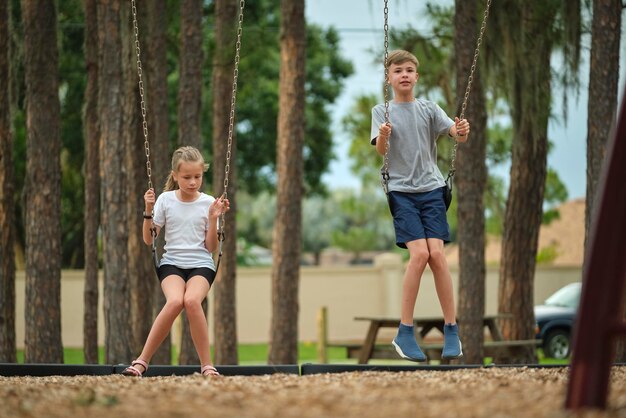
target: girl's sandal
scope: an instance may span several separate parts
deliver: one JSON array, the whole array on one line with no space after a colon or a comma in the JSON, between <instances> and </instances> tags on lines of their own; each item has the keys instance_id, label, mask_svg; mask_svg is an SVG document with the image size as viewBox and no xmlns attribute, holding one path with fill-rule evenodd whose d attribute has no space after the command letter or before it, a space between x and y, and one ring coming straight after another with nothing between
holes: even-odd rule
<instances>
[{"instance_id":1,"label":"girl's sandal","mask_svg":"<svg viewBox=\"0 0 626 418\"><path fill-rule=\"evenodd\" d=\"M143 360L139 359L137 359L132 362L130 366L125 369L122 373L122 374L126 376L139 377L143 377L143 375L148 369L148 363ZM136 367L134 366L139 365L140 365L144 368L143 372Z\"/></svg>"},{"instance_id":2,"label":"girl's sandal","mask_svg":"<svg viewBox=\"0 0 626 418\"><path fill-rule=\"evenodd\" d=\"M201 368L201 374L204 376L221 376L220 374L214 366L210 365L206 365Z\"/></svg>"}]
</instances>

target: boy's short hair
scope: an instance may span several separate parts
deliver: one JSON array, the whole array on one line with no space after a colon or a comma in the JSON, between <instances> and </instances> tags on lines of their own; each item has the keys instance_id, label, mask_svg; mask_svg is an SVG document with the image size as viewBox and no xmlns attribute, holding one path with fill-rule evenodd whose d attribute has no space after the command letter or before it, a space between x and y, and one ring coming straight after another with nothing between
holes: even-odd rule
<instances>
[{"instance_id":1,"label":"boy's short hair","mask_svg":"<svg viewBox=\"0 0 626 418\"><path fill-rule=\"evenodd\" d=\"M388 53L387 63L387 67L393 64L398 65L402 64L408 61L412 62L415 65L416 69L419 67L419 62L417 58L411 53L405 50L395 50Z\"/></svg>"}]
</instances>

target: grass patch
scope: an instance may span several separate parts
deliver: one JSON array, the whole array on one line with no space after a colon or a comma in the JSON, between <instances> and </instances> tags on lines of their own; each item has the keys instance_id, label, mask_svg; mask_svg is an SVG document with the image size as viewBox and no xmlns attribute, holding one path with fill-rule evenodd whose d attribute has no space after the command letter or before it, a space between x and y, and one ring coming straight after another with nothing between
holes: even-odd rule
<instances>
[{"instance_id":1,"label":"grass patch","mask_svg":"<svg viewBox=\"0 0 626 418\"><path fill-rule=\"evenodd\" d=\"M260 344L240 344L238 352L239 363L243 365L258 365L267 364L269 349L269 344L258 343ZM317 363L317 345L313 342L300 342L298 346L298 363ZM357 359L348 359L346 349L341 347L327 347L328 363L355 363ZM82 348L64 348L64 364L84 364L84 356ZM542 348L537 349L538 364L559 364L566 365L570 363L570 359L557 359L545 357ZM372 364L400 364L397 360L373 360ZM172 364L178 364L178 355L176 347L172 346ZM17 363L24 363L24 350L17 350ZM105 364L104 359L104 347L99 347L99 364ZM492 358L486 357L484 364L487 365L493 363Z\"/></svg>"}]
</instances>

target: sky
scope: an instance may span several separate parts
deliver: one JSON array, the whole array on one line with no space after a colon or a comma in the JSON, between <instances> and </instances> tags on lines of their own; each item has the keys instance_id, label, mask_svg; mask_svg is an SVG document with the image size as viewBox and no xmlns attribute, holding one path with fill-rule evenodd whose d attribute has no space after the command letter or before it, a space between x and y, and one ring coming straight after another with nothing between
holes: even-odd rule
<instances>
[{"instance_id":1,"label":"sky","mask_svg":"<svg viewBox=\"0 0 626 418\"><path fill-rule=\"evenodd\" d=\"M382 60L372 54L371 50L381 50L384 41L383 26L384 21L383 0L308 0L306 4L305 14L308 23L313 23L325 28L332 26L340 32L342 56L353 62L354 74L346 80L344 90L332 109L336 160L331 163L330 171L323 179L331 190L344 187L358 188L361 182L350 173L348 153L350 138L341 125L341 119L346 115L357 96L372 93L381 95L380 85L383 75ZM548 157L548 165L556 171L567 188L570 199L585 197L586 182L587 90L588 85L589 43L589 38L584 42L580 76L580 91L568 93L568 118L565 122L562 117L562 91L555 89L553 93L553 118L549 125L548 135L554 146ZM423 12L427 0L388 0L389 13L388 20L390 30L407 28L408 24L417 29L428 30L429 24L419 17ZM623 57L620 72L620 95L623 90L626 68ZM622 30L622 44L621 55L626 57L626 30ZM504 178L508 177L508 168L499 168L496 174ZM452 4L453 0L439 0L440 4ZM626 26L626 17L622 20Z\"/></svg>"}]
</instances>

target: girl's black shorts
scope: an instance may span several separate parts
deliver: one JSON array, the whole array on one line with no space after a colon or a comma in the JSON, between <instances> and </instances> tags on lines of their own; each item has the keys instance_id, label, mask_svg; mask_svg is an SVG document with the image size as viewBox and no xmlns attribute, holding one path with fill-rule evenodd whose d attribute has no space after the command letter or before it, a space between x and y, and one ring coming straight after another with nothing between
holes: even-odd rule
<instances>
[{"instance_id":1,"label":"girl's black shorts","mask_svg":"<svg viewBox=\"0 0 626 418\"><path fill-rule=\"evenodd\" d=\"M208 281L210 286L213 284L216 274L214 270L207 267L202 267L187 269L183 269L173 265L166 264L162 265L158 268L158 275L159 281L163 281L167 277L171 275L176 275L182 278L186 283L191 277L198 276L202 276Z\"/></svg>"}]
</instances>

